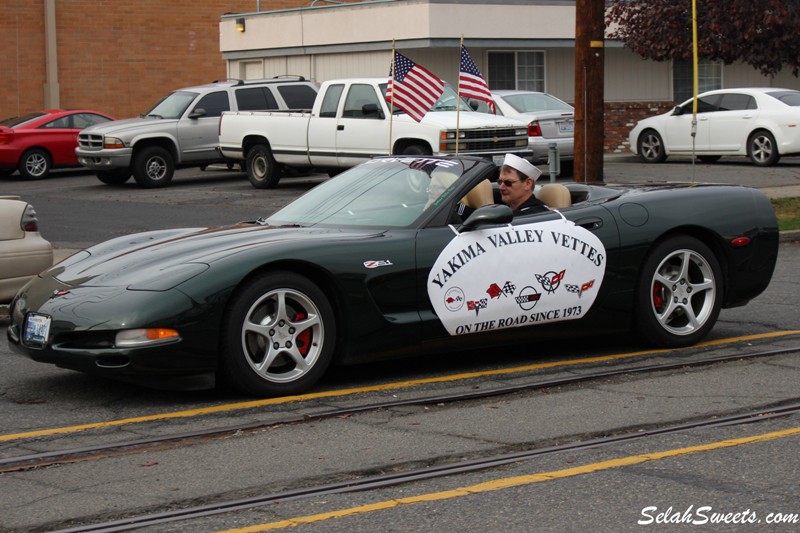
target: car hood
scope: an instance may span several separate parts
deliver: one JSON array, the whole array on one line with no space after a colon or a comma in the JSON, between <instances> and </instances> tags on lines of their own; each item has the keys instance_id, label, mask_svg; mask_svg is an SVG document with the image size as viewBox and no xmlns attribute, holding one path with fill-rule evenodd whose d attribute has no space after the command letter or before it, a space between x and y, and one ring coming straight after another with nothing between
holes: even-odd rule
<instances>
[{"instance_id":1,"label":"car hood","mask_svg":"<svg viewBox=\"0 0 800 533\"><path fill-rule=\"evenodd\" d=\"M176 123L178 119L167 119L149 116L151 117L140 117L116 120L90 126L81 131L81 133L88 133L104 135L111 135L134 131L141 129L151 129L156 122L159 128L163 128L166 124Z\"/></svg>"},{"instance_id":2,"label":"car hood","mask_svg":"<svg viewBox=\"0 0 800 533\"><path fill-rule=\"evenodd\" d=\"M282 246L294 249L319 246L318 241L329 242L333 239L359 239L382 234L381 230L369 229L346 230L331 228L290 227L269 226L252 223L243 223L232 226L204 228L188 228L140 233L104 242L77 253L51 268L46 274L69 286L127 286L134 284L145 290L166 290L203 272L216 262L238 254L245 254L264 247L277 251ZM271 259L266 252L259 252L263 264Z\"/></svg>"},{"instance_id":3,"label":"car hood","mask_svg":"<svg viewBox=\"0 0 800 533\"><path fill-rule=\"evenodd\" d=\"M433 111L426 114L421 123L435 126L440 128L449 129L455 129L458 123L459 129L496 128L527 128L526 123L511 118L493 115L493 114L470 111L463 111L459 113L455 111ZM407 121L414 122L411 118L406 115L402 115Z\"/></svg>"}]
</instances>

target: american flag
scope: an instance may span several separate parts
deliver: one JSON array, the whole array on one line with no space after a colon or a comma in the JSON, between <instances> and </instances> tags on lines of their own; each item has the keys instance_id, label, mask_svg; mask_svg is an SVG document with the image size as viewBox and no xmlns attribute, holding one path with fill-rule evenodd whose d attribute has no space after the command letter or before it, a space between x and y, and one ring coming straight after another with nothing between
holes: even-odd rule
<instances>
[{"instance_id":1,"label":"american flag","mask_svg":"<svg viewBox=\"0 0 800 533\"><path fill-rule=\"evenodd\" d=\"M388 102L392 103L392 94L394 105L404 111L416 121L420 122L436 101L444 92L444 82L424 68L399 53L395 52L394 69L394 79L392 79L392 71L390 66L390 77L385 98Z\"/></svg>"},{"instance_id":2,"label":"american flag","mask_svg":"<svg viewBox=\"0 0 800 533\"><path fill-rule=\"evenodd\" d=\"M464 46L462 44L461 49L460 71L459 78L460 96L480 100L486 102L492 113L496 113L495 105L488 86L477 67Z\"/></svg>"}]
</instances>

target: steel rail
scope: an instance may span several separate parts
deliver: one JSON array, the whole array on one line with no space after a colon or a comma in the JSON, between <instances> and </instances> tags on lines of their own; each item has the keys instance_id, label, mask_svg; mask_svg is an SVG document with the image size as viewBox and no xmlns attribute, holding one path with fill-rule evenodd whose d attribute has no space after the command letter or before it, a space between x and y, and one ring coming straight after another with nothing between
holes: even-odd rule
<instances>
[{"instance_id":1,"label":"steel rail","mask_svg":"<svg viewBox=\"0 0 800 533\"><path fill-rule=\"evenodd\" d=\"M474 472L532 459L540 456L562 452L584 450L661 435L702 428L711 428L760 422L780 417L785 417L800 413L800 402L788 405L771 406L748 412L719 418L713 414L698 420L653 428L635 427L625 433L505 454L468 461L463 461L410 470L405 472L385 474L257 496L153 514L129 517L122 519L50 531L49 533L114 533L175 522L196 519L263 506L269 504L326 495L357 492L391 487L406 483Z\"/></svg>"},{"instance_id":2,"label":"steel rail","mask_svg":"<svg viewBox=\"0 0 800 533\"><path fill-rule=\"evenodd\" d=\"M316 413L282 417L270 420L224 427L104 444L94 445L62 450L57 450L0 459L0 473L15 472L59 464L72 463L142 452L232 437L247 432L259 431L272 426L303 423L359 413L406 406L419 406L479 399L525 391L570 385L605 378L704 366L731 361L773 356L800 351L800 346L780 349L734 354L693 361L684 361L662 364L642 365L634 368L614 369L513 385L498 386L490 389L451 393L368 404L352 407L336 408Z\"/></svg>"}]
</instances>

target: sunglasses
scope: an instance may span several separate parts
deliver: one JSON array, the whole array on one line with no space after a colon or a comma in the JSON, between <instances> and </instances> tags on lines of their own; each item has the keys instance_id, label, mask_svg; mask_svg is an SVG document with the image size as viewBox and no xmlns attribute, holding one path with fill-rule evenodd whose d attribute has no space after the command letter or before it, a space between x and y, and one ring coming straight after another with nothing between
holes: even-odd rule
<instances>
[{"instance_id":1,"label":"sunglasses","mask_svg":"<svg viewBox=\"0 0 800 533\"><path fill-rule=\"evenodd\" d=\"M508 180L498 179L497 181L498 185L505 185L506 187L510 187L515 183L522 181L523 180Z\"/></svg>"}]
</instances>

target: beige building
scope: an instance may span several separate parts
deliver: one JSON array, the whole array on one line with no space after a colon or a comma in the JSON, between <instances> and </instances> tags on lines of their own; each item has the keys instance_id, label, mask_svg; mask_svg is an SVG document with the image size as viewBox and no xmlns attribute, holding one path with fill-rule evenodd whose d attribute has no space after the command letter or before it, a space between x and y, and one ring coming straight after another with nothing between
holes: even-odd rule
<instances>
[{"instance_id":1,"label":"beige building","mask_svg":"<svg viewBox=\"0 0 800 533\"><path fill-rule=\"evenodd\" d=\"M528 89L548 92L568 102L575 101L575 0L373 0L344 4L317 0L302 8L226 15L220 19L220 48L230 78L252 79L287 74L298 74L319 82L339 77L388 75L392 46L453 85L458 79L460 38L492 89ZM691 64L646 61L616 42L606 40L604 93L606 117L605 151L623 151L627 149L627 133L638 118L663 111L692 96ZM705 61L701 66L701 90L726 87L761 86L800 88L800 80L785 71L772 80L746 64L725 65Z\"/></svg>"}]
</instances>

